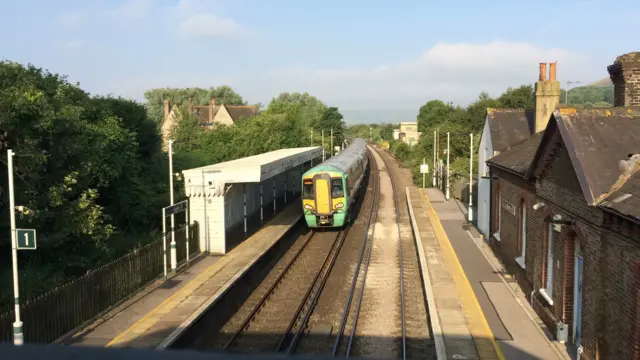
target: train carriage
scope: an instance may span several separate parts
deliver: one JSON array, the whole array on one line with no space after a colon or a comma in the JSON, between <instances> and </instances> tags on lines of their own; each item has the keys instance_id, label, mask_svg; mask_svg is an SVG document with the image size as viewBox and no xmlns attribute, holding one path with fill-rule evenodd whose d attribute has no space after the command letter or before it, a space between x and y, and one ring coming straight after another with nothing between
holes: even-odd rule
<instances>
[{"instance_id":1,"label":"train carriage","mask_svg":"<svg viewBox=\"0 0 640 360\"><path fill-rule=\"evenodd\" d=\"M369 162L367 151L367 142L359 138L353 140L348 147L338 155L309 170L302 175L302 203L305 220L310 228L343 227L350 219L351 208L364 178Z\"/></svg>"}]
</instances>

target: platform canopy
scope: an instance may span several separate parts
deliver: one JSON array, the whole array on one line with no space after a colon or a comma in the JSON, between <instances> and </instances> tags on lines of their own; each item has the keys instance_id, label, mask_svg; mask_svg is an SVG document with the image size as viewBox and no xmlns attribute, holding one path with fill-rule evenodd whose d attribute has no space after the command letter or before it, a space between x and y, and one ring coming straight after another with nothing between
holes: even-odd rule
<instances>
[{"instance_id":1,"label":"platform canopy","mask_svg":"<svg viewBox=\"0 0 640 360\"><path fill-rule=\"evenodd\" d=\"M187 196L219 196L225 193L225 185L237 183L259 183L309 161L322 156L322 147L314 147L287 148L216 164L181 171L185 180L185 192Z\"/></svg>"}]
</instances>

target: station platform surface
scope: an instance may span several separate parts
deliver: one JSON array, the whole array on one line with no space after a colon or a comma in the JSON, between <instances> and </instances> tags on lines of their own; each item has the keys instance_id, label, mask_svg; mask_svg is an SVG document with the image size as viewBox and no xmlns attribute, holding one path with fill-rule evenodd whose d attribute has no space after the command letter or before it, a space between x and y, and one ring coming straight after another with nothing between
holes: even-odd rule
<instances>
[{"instance_id":1,"label":"station platform surface","mask_svg":"<svg viewBox=\"0 0 640 360\"><path fill-rule=\"evenodd\" d=\"M299 203L294 203L284 209L258 231L228 253L222 256L205 256L195 263L188 269L172 278L163 286L156 288L96 327L76 336L69 342L75 346L125 347L136 348L151 348L162 349L178 336L207 308L218 300L224 293L298 222L302 215Z\"/></svg>"},{"instance_id":2,"label":"station platform surface","mask_svg":"<svg viewBox=\"0 0 640 360\"><path fill-rule=\"evenodd\" d=\"M510 284L502 274L503 270L489 248L482 245L479 235L475 239L472 233L474 229L468 223L464 212L454 198L446 202L443 193L437 189L408 188L408 193L421 237L427 255L429 271L444 339L447 359L570 359L562 345L551 340L541 325L542 323L524 299L519 299L514 289L515 284Z\"/></svg>"}]
</instances>

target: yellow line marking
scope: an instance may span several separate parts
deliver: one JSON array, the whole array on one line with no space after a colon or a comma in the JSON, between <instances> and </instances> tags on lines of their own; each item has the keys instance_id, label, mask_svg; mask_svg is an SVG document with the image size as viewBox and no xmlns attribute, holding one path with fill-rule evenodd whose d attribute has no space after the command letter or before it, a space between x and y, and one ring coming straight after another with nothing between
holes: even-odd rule
<instances>
[{"instance_id":1,"label":"yellow line marking","mask_svg":"<svg viewBox=\"0 0 640 360\"><path fill-rule=\"evenodd\" d=\"M135 333L137 328L141 326L147 320L157 313L170 302L175 299L180 295L184 293L192 293L195 289L192 288L199 282L201 282L196 288L202 285L202 280L206 277L210 278L214 276L226 267L236 256L232 251L226 254L219 260L205 269L197 276L186 284L141 318L128 328L121 333L108 343L105 347L110 347L114 345L131 333ZM262 230L273 226L272 224L276 218L274 218L265 224ZM247 244L250 239L258 235L261 231L258 231L248 239L241 244ZM155 324L148 325L141 333L142 333ZM243 247L239 246L234 249L238 253L238 249ZM164 315L169 312L166 312L161 315ZM219 268L214 270L217 266ZM285 214L289 217L288 213ZM294 206L292 204L288 206ZM180 300L176 305L180 303Z\"/></svg>"},{"instance_id":2,"label":"yellow line marking","mask_svg":"<svg viewBox=\"0 0 640 360\"><path fill-rule=\"evenodd\" d=\"M481 345L477 343L474 335L485 335L490 341L499 360L506 360L501 348L497 342L490 328L469 281L444 229L436 212L428 198L421 190L420 195L425 201L429 210L428 215L433 226L436 238L440 240L440 245L448 256L449 260L453 261L446 261L457 268L457 274L463 281L460 283L456 282L456 286L461 296L461 302L465 303L470 299L474 306L476 314L469 314L465 311L470 327L479 356L483 358L480 352ZM484 329L472 329L474 320L480 320ZM467 307L463 303L463 308ZM465 309L469 311L474 309ZM481 330L479 334L477 330Z\"/></svg>"},{"instance_id":3,"label":"yellow line marking","mask_svg":"<svg viewBox=\"0 0 640 360\"><path fill-rule=\"evenodd\" d=\"M230 260L224 261L225 257L224 257L207 268L196 277L186 284L180 289L170 296L124 331L117 336L104 347L109 347L114 345L117 343L127 335L132 332L146 320L157 313L166 305L187 289L193 284L197 282L206 276L213 276L225 267ZM219 267L221 268L211 274L211 270L215 267ZM220 266L222 262L224 266Z\"/></svg>"}]
</instances>

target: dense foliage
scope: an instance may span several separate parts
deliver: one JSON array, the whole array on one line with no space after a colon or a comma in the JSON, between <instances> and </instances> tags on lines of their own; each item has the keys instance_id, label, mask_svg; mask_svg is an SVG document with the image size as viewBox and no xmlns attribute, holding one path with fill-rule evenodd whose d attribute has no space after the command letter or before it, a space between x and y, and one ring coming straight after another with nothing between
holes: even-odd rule
<instances>
[{"instance_id":1,"label":"dense foliage","mask_svg":"<svg viewBox=\"0 0 640 360\"><path fill-rule=\"evenodd\" d=\"M27 206L31 211L29 216L17 216L17 227L38 229L38 251L20 252L20 268L21 296L28 299L114 259L130 249L155 239L161 226L158 211L169 202L168 173L168 156L162 150L158 126L162 120L162 103L165 98L182 108L181 119L173 131L175 159L174 171L237 158L286 147L309 146L311 129L328 134L332 128L336 142L342 141L346 126L338 109L328 106L309 94L284 93L273 99L266 110L233 126L218 126L210 131L202 131L197 120L186 111L189 100L195 105L207 105L213 95L218 104L245 104L244 100L228 86L205 89L153 89L146 92L147 105L120 98L92 96L61 76L32 66L25 66L12 62L0 62L0 161L6 169L0 179L0 232L7 236L0 236L0 286L4 289L11 289L8 189L6 149L15 151L14 170L16 205ZM0 294L0 309L12 303L12 293L3 290ZM176 198L181 198L182 184L175 180ZM319 145L319 136L314 138L314 145Z\"/></svg>"}]
</instances>

